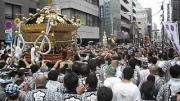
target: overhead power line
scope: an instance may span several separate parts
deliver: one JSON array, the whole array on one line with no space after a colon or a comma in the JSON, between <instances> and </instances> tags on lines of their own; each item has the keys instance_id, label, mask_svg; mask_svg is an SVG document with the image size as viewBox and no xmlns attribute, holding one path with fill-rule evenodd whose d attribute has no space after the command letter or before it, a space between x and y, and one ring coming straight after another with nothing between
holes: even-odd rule
<instances>
[{"instance_id":1,"label":"overhead power line","mask_svg":"<svg viewBox=\"0 0 180 101\"><path fill-rule=\"evenodd\" d=\"M162 6L165 2L165 0L163 0L160 10L158 12L153 14L154 15L146 16L148 17L152 17L158 14L162 11Z\"/></svg>"}]
</instances>

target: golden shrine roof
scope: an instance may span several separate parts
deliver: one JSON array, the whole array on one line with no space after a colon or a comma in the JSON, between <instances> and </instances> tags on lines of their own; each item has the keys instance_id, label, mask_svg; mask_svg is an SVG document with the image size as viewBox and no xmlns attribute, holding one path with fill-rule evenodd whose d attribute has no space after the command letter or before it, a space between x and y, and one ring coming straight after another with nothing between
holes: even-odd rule
<instances>
[{"instance_id":1,"label":"golden shrine roof","mask_svg":"<svg viewBox=\"0 0 180 101\"><path fill-rule=\"evenodd\" d=\"M50 29L56 32L70 32L74 31L78 28L80 23L81 23L81 20L77 18L76 17L76 21L75 19L69 20L66 15L62 15L58 14L59 10L58 9L54 9L52 6L46 6L42 9L36 9L36 12L38 13L34 14L30 13L28 18L23 17L21 23L22 21L21 26L21 30L26 33L32 32L30 33L36 32L40 32L46 29L48 20L51 20L51 23L53 23L52 29ZM18 19L17 17L14 21L14 22L17 26L20 21L19 17ZM48 5L53 1L51 0L47 0Z\"/></svg>"}]
</instances>

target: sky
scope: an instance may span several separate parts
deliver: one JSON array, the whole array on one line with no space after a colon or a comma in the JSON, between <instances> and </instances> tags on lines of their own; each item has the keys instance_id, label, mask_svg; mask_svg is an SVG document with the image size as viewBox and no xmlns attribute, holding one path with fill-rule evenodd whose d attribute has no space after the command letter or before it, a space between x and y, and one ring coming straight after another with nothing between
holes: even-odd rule
<instances>
[{"instance_id":1,"label":"sky","mask_svg":"<svg viewBox=\"0 0 180 101\"><path fill-rule=\"evenodd\" d=\"M162 28L161 27L161 20L160 15L163 13L161 12L157 14L156 14L161 8L162 3L164 0L136 0L145 8L152 8L152 15L155 15L152 17L153 21L152 22L157 24L158 29ZM165 0L165 3L164 2L165 6L169 1L170 0Z\"/></svg>"}]
</instances>

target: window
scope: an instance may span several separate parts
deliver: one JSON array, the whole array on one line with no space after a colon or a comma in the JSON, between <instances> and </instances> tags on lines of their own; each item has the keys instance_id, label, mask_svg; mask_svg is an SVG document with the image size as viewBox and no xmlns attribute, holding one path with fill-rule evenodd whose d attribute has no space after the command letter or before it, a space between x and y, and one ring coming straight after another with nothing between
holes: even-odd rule
<instances>
[{"instance_id":1,"label":"window","mask_svg":"<svg viewBox=\"0 0 180 101\"><path fill-rule=\"evenodd\" d=\"M79 14L81 15L80 18L82 20L82 24L85 25L86 25L86 13L82 12Z\"/></svg>"},{"instance_id":2,"label":"window","mask_svg":"<svg viewBox=\"0 0 180 101\"><path fill-rule=\"evenodd\" d=\"M92 4L99 6L99 0L92 0Z\"/></svg>"},{"instance_id":3,"label":"window","mask_svg":"<svg viewBox=\"0 0 180 101\"><path fill-rule=\"evenodd\" d=\"M93 19L92 15L88 15L90 16L90 26L92 26L93 20Z\"/></svg>"},{"instance_id":4,"label":"window","mask_svg":"<svg viewBox=\"0 0 180 101\"><path fill-rule=\"evenodd\" d=\"M35 14L36 13L36 9L34 8L29 8L29 13Z\"/></svg>"},{"instance_id":5,"label":"window","mask_svg":"<svg viewBox=\"0 0 180 101\"><path fill-rule=\"evenodd\" d=\"M88 13L86 16L86 22L87 20L86 25L90 25L90 15Z\"/></svg>"},{"instance_id":6,"label":"window","mask_svg":"<svg viewBox=\"0 0 180 101\"><path fill-rule=\"evenodd\" d=\"M83 0L86 1L94 5L100 6L99 5L99 0Z\"/></svg>"},{"instance_id":7,"label":"window","mask_svg":"<svg viewBox=\"0 0 180 101\"><path fill-rule=\"evenodd\" d=\"M98 26L98 17L94 16L93 17L93 21L92 26Z\"/></svg>"},{"instance_id":8,"label":"window","mask_svg":"<svg viewBox=\"0 0 180 101\"><path fill-rule=\"evenodd\" d=\"M16 16L16 14L21 14L21 6L11 4L5 3L5 18L10 19L14 19Z\"/></svg>"},{"instance_id":9,"label":"window","mask_svg":"<svg viewBox=\"0 0 180 101\"><path fill-rule=\"evenodd\" d=\"M98 20L98 17L94 16L95 15L88 14L84 12L80 11L74 9L73 11L75 16L79 17L81 20L83 25L94 26L98 26L98 22L97 24Z\"/></svg>"},{"instance_id":10,"label":"window","mask_svg":"<svg viewBox=\"0 0 180 101\"><path fill-rule=\"evenodd\" d=\"M173 6L173 10L177 10L177 5L175 3Z\"/></svg>"}]
</instances>

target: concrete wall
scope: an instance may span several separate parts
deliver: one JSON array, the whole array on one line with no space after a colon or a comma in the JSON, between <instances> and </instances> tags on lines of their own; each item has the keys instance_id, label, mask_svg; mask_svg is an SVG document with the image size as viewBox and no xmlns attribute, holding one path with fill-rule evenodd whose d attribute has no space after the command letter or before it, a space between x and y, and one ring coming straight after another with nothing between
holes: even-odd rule
<instances>
[{"instance_id":1,"label":"concrete wall","mask_svg":"<svg viewBox=\"0 0 180 101\"><path fill-rule=\"evenodd\" d=\"M78 28L78 33L81 37L82 38L89 38L98 39L99 37L99 28L97 27L92 27L81 25L79 29Z\"/></svg>"},{"instance_id":2,"label":"concrete wall","mask_svg":"<svg viewBox=\"0 0 180 101\"><path fill-rule=\"evenodd\" d=\"M4 6L4 1L2 0L0 0L0 13L1 11L0 20L0 40L4 40L5 36L4 29L5 17L4 12L5 14L4 10L5 4Z\"/></svg>"},{"instance_id":3,"label":"concrete wall","mask_svg":"<svg viewBox=\"0 0 180 101\"><path fill-rule=\"evenodd\" d=\"M140 24L138 24L138 27L142 29L139 30L139 33L141 33L143 38L144 37L147 35L147 24L145 20L143 19L136 19L137 22L140 22Z\"/></svg>"},{"instance_id":4,"label":"concrete wall","mask_svg":"<svg viewBox=\"0 0 180 101\"><path fill-rule=\"evenodd\" d=\"M71 8L81 11L85 12L89 14L91 14L97 16L98 16L99 12L98 14L99 9L98 6L91 4L83 0L60 0L60 7L63 9L67 8Z\"/></svg>"},{"instance_id":5,"label":"concrete wall","mask_svg":"<svg viewBox=\"0 0 180 101\"><path fill-rule=\"evenodd\" d=\"M63 15L67 15L69 19L70 18L71 19L73 15L74 17L74 12L71 10L73 9L81 11L85 13L93 15L98 17L99 13L99 9L98 6L94 5L83 0L60 0L59 2L61 10L62 8L62 13ZM99 27L88 26L86 25L81 25L79 29L78 30L78 35L79 33L81 37L87 39L89 38L94 39L99 39L100 35L99 37L100 34Z\"/></svg>"}]
</instances>

